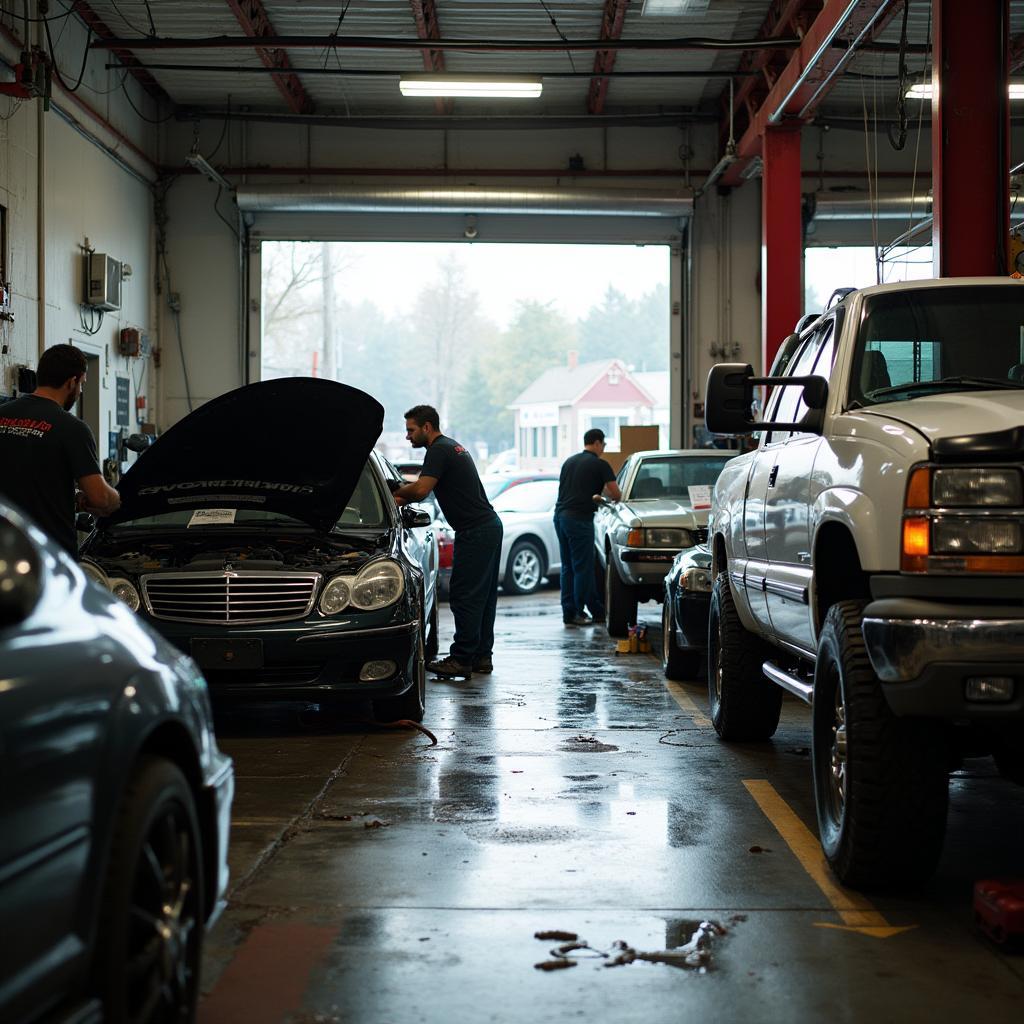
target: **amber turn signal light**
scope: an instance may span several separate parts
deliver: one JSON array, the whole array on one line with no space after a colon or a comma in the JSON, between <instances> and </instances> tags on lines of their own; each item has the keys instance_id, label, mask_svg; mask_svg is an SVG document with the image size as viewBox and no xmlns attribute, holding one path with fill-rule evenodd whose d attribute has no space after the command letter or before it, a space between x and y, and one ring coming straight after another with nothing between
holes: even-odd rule
<instances>
[{"instance_id":1,"label":"amber turn signal light","mask_svg":"<svg viewBox=\"0 0 1024 1024\"><path fill-rule=\"evenodd\" d=\"M627 538L627 546L634 547L644 547L644 530L641 528L635 528L629 530Z\"/></svg>"},{"instance_id":2,"label":"amber turn signal light","mask_svg":"<svg viewBox=\"0 0 1024 1024\"><path fill-rule=\"evenodd\" d=\"M919 467L911 472L908 483L905 508L928 508L931 503L931 470L927 467Z\"/></svg>"}]
</instances>

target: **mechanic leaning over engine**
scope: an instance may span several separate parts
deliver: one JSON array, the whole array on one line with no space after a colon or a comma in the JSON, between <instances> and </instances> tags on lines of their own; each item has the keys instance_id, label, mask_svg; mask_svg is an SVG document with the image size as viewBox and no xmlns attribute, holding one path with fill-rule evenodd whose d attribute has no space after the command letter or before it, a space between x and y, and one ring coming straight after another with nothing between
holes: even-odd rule
<instances>
[{"instance_id":1,"label":"mechanic leaning over engine","mask_svg":"<svg viewBox=\"0 0 1024 1024\"><path fill-rule=\"evenodd\" d=\"M449 603L455 622L455 632L449 655L429 664L428 668L438 676L470 678L474 672L486 674L493 670L492 655L503 525L487 499L471 455L465 447L439 432L437 410L428 405L417 405L405 413L406 435L413 447L427 449L419 478L394 491L396 504L401 505L421 500L433 490L444 516L455 531Z\"/></svg>"},{"instance_id":2,"label":"mechanic leaning over engine","mask_svg":"<svg viewBox=\"0 0 1024 1024\"><path fill-rule=\"evenodd\" d=\"M89 426L70 411L78 402L86 377L86 356L70 344L57 344L45 350L38 363L36 391L0 406L0 494L16 505L74 557L78 555L75 522L76 509L100 515L109 515L120 506L120 494L106 483L99 470L95 440Z\"/></svg>"}]
</instances>

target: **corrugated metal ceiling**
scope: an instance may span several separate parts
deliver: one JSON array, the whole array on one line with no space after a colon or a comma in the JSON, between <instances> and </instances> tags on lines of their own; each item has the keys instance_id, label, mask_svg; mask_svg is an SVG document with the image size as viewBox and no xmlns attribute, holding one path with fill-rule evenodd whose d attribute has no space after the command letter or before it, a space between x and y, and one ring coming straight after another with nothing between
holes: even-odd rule
<instances>
[{"instance_id":1,"label":"corrugated metal ceiling","mask_svg":"<svg viewBox=\"0 0 1024 1024\"><path fill-rule=\"evenodd\" d=\"M398 89L398 73L424 70L422 53L415 50L292 48L287 54L318 114L353 116L436 116L434 100L402 98ZM741 54L736 51L623 51L617 55L615 72L683 71L708 73L700 78L615 78L610 81L603 112L610 114L717 112L728 81L720 75L737 69ZM436 0L438 22L444 39L558 40L548 11L565 37L577 41L599 39L604 0ZM144 65L175 64L182 70L153 69L153 76L178 105L193 107L249 106L252 110L285 113L289 107L268 74L235 74L198 70L203 65L262 68L258 53L253 49L137 50L137 57ZM585 115L594 54L580 51L457 53L445 52L447 70L546 74L543 97L536 101L455 100L451 112L465 116L505 114ZM277 35L325 37L336 31L339 37L365 36L417 40L416 24L409 0L265 0L263 5ZM244 34L226 0L131 0L89 0L89 6L117 36L142 37L150 33L150 12L158 37L192 38ZM771 5L770 0L710 0L694 3L692 12L670 17L642 16L642 0L632 0L624 19L623 40L694 36L725 40L755 38ZM865 107L882 112L895 104L896 53L863 53L855 57L820 109L824 116L857 116ZM915 0L911 5L907 32L910 43L927 44L931 32L931 1ZM898 44L903 16L897 12L878 41ZM1018 33L1024 26L1024 0L1011 0L1011 29ZM913 72L925 69L929 57L915 53L907 59ZM344 75L345 71L395 71L386 77ZM551 78L552 72L584 72L579 78ZM334 75L312 74L310 69L333 70Z\"/></svg>"}]
</instances>

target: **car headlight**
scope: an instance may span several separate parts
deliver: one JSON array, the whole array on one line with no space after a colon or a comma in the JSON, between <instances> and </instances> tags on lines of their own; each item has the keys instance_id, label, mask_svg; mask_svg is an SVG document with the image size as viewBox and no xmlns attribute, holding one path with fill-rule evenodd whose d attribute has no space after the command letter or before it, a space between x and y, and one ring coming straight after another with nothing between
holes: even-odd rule
<instances>
[{"instance_id":1,"label":"car headlight","mask_svg":"<svg viewBox=\"0 0 1024 1024\"><path fill-rule=\"evenodd\" d=\"M1020 473L1016 468L935 468L932 474L932 505L939 507L957 507L990 506L1011 507L1024 505L1024 484Z\"/></svg>"},{"instance_id":2,"label":"car headlight","mask_svg":"<svg viewBox=\"0 0 1024 1024\"><path fill-rule=\"evenodd\" d=\"M140 599L139 592L129 580L122 578L115 578L109 580L107 584L111 593L119 600L131 608L132 611L138 611L140 604Z\"/></svg>"},{"instance_id":3,"label":"car headlight","mask_svg":"<svg viewBox=\"0 0 1024 1024\"><path fill-rule=\"evenodd\" d=\"M390 559L383 559L367 564L356 576L351 589L351 604L362 610L373 610L385 607L396 602L404 592L404 572L398 563Z\"/></svg>"},{"instance_id":4,"label":"car headlight","mask_svg":"<svg viewBox=\"0 0 1024 1024\"><path fill-rule=\"evenodd\" d=\"M935 520L933 524L932 542L934 554L1020 554L1024 549L1024 533L1021 523L1010 520L991 518L950 517Z\"/></svg>"},{"instance_id":5,"label":"car headlight","mask_svg":"<svg viewBox=\"0 0 1024 1024\"><path fill-rule=\"evenodd\" d=\"M680 581L683 590L693 592L703 592L710 593L712 586L711 572L708 568L692 567L683 572Z\"/></svg>"},{"instance_id":6,"label":"car headlight","mask_svg":"<svg viewBox=\"0 0 1024 1024\"><path fill-rule=\"evenodd\" d=\"M105 589L109 589L109 579L106 574L99 566L89 560L84 560L79 563L79 566L87 577L99 584Z\"/></svg>"},{"instance_id":7,"label":"car headlight","mask_svg":"<svg viewBox=\"0 0 1024 1024\"><path fill-rule=\"evenodd\" d=\"M329 615L337 614L345 609L351 601L351 577L336 576L327 583L320 598L319 609L322 614Z\"/></svg>"},{"instance_id":8,"label":"car headlight","mask_svg":"<svg viewBox=\"0 0 1024 1024\"><path fill-rule=\"evenodd\" d=\"M650 528L646 531L646 545L652 547L683 548L693 546L690 531L684 529Z\"/></svg>"}]
</instances>

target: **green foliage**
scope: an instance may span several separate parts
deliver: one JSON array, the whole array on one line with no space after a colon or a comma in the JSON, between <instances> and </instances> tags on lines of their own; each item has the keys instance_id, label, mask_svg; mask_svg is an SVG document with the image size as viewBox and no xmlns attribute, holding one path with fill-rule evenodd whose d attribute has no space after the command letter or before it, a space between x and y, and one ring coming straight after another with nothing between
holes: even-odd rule
<instances>
[{"instance_id":1,"label":"green foliage","mask_svg":"<svg viewBox=\"0 0 1024 1024\"><path fill-rule=\"evenodd\" d=\"M667 286L660 283L638 300L630 299L609 284L600 305L592 308L579 324L580 362L616 358L622 359L628 367L640 371L667 370L669 365L669 300Z\"/></svg>"}]
</instances>

